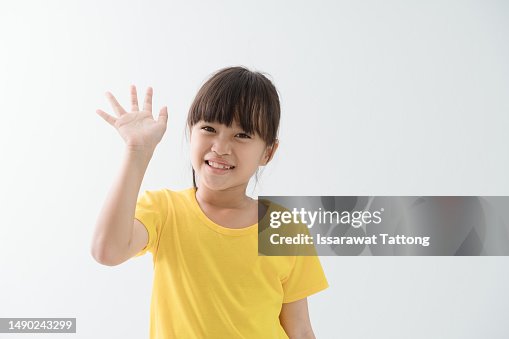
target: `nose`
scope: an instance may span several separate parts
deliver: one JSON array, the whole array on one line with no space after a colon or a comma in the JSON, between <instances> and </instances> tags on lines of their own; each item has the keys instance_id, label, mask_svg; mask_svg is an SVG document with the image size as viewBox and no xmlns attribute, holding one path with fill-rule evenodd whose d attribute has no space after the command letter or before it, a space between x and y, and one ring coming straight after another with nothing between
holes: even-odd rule
<instances>
[{"instance_id":1,"label":"nose","mask_svg":"<svg viewBox=\"0 0 509 339\"><path fill-rule=\"evenodd\" d=\"M227 155L231 154L231 148L230 141L225 137L219 136L215 138L214 139L211 150L212 151L219 155Z\"/></svg>"}]
</instances>

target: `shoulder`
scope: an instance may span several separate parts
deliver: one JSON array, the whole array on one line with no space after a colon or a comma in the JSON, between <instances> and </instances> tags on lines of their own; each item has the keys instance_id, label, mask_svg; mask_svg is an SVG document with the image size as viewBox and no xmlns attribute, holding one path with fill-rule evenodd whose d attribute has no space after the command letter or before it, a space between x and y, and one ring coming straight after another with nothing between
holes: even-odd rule
<instances>
[{"instance_id":1,"label":"shoulder","mask_svg":"<svg viewBox=\"0 0 509 339\"><path fill-rule=\"evenodd\" d=\"M174 211L192 207L194 205L192 201L194 198L194 192L193 188L177 190L166 188L162 188L160 189L155 189L143 190L139 195L137 201L137 208L142 209L155 209L167 213L174 213Z\"/></svg>"},{"instance_id":2,"label":"shoulder","mask_svg":"<svg viewBox=\"0 0 509 339\"><path fill-rule=\"evenodd\" d=\"M176 190L167 188L144 190L140 193L140 196L146 196L164 200L187 199L193 197L194 193L194 188L191 187L186 189Z\"/></svg>"}]
</instances>

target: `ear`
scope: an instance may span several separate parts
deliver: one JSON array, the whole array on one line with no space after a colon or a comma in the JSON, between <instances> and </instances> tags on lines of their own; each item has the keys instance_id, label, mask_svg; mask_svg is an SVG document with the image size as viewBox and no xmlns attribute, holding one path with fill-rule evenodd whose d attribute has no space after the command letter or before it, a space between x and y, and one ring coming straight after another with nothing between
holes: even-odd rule
<instances>
[{"instance_id":1,"label":"ear","mask_svg":"<svg viewBox=\"0 0 509 339\"><path fill-rule=\"evenodd\" d=\"M273 158L276 151L279 145L279 141L280 140L276 139L273 145L267 147L265 151L264 155L261 161L260 165L263 166L267 165L268 162Z\"/></svg>"}]
</instances>

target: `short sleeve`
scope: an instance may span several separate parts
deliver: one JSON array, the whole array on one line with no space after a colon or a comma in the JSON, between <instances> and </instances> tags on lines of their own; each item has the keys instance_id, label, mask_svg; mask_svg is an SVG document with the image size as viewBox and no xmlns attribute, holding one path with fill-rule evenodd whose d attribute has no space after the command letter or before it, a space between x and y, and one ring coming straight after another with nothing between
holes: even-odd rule
<instances>
[{"instance_id":1,"label":"short sleeve","mask_svg":"<svg viewBox=\"0 0 509 339\"><path fill-rule=\"evenodd\" d=\"M329 287L328 283L326 278L318 256L295 256L295 263L287 279L283 283L283 288L284 292L283 303L287 303L299 300L323 290Z\"/></svg>"},{"instance_id":2,"label":"short sleeve","mask_svg":"<svg viewBox=\"0 0 509 339\"><path fill-rule=\"evenodd\" d=\"M166 221L167 215L167 205L166 200L162 191L145 191L137 200L135 212L135 219L139 220L145 227L147 229L149 238L147 246L135 255L135 257L142 256L148 251L154 254L157 246L162 229Z\"/></svg>"}]
</instances>

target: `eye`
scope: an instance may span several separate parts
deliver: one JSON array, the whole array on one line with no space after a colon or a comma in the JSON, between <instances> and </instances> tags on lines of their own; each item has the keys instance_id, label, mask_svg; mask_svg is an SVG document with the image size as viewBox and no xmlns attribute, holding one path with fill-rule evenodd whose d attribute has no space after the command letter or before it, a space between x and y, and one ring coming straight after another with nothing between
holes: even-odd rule
<instances>
[{"instance_id":1,"label":"eye","mask_svg":"<svg viewBox=\"0 0 509 339\"><path fill-rule=\"evenodd\" d=\"M251 136L245 133L240 133L236 135L240 136L241 139L250 139L251 137Z\"/></svg>"},{"instance_id":2,"label":"eye","mask_svg":"<svg viewBox=\"0 0 509 339\"><path fill-rule=\"evenodd\" d=\"M200 129L207 131L208 132L215 132L214 128L213 128L209 126L205 126Z\"/></svg>"}]
</instances>

